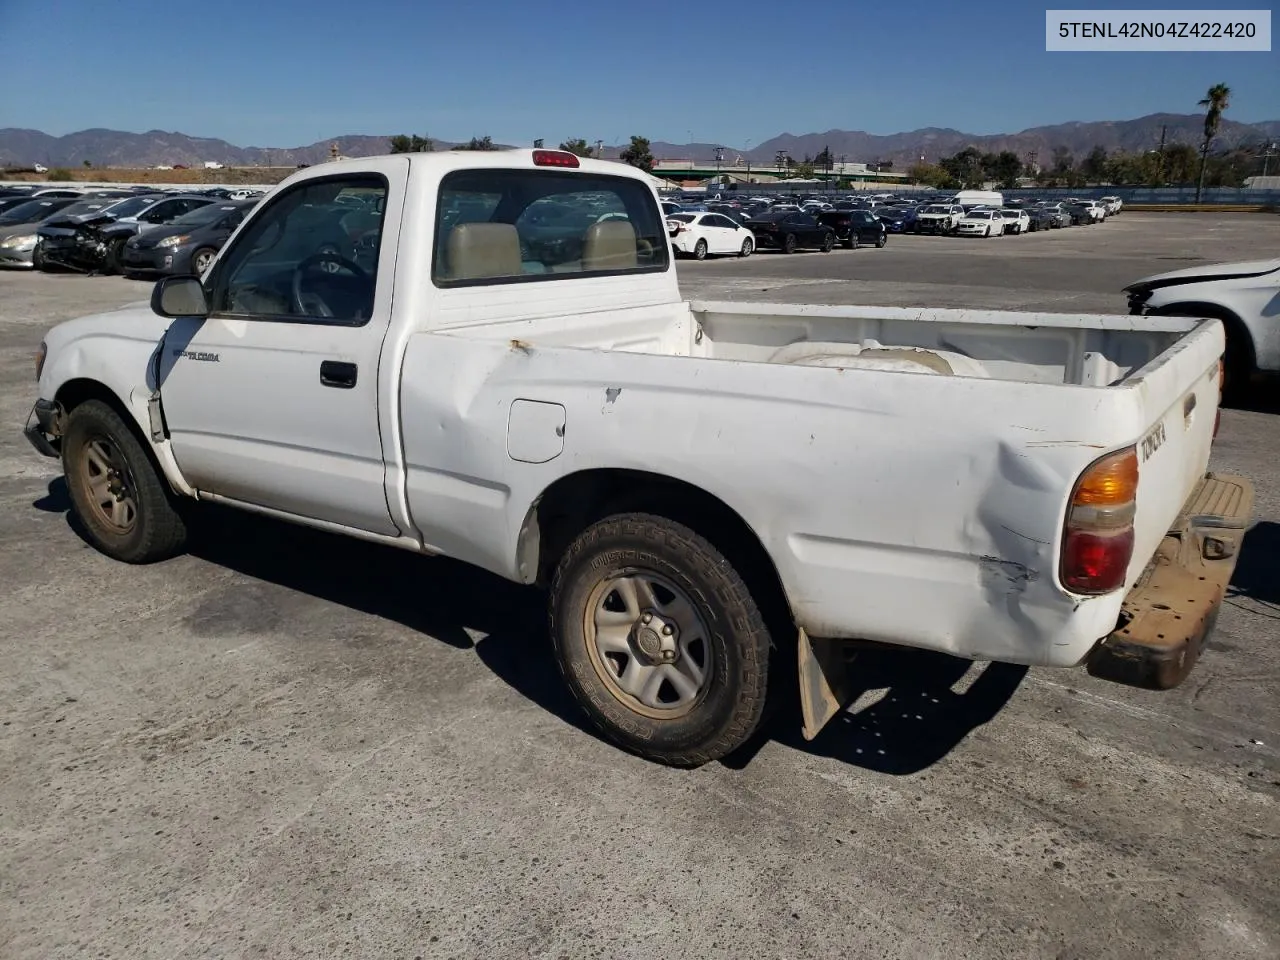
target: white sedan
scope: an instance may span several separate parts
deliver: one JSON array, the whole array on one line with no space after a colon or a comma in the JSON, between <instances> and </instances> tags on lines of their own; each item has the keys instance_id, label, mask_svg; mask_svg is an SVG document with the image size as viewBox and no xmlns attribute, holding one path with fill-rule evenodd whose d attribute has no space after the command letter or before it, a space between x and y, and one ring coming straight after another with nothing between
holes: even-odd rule
<instances>
[{"instance_id":1,"label":"white sedan","mask_svg":"<svg viewBox=\"0 0 1280 960\"><path fill-rule=\"evenodd\" d=\"M708 255L723 254L733 254L743 257L750 256L755 248L755 240L752 232L723 214L711 212L684 212L670 215L666 221L673 249L679 254L685 254L703 261Z\"/></svg>"},{"instance_id":2,"label":"white sedan","mask_svg":"<svg viewBox=\"0 0 1280 960\"><path fill-rule=\"evenodd\" d=\"M1030 219L1028 213L1024 210L1012 208L1002 208L1000 213L1005 222L1004 229L1006 233L1021 234L1028 232L1030 228Z\"/></svg>"},{"instance_id":3,"label":"white sedan","mask_svg":"<svg viewBox=\"0 0 1280 960\"><path fill-rule=\"evenodd\" d=\"M988 237L993 236L1003 236L1005 228L1005 220L999 210L975 208L971 210L961 219L957 228L957 233L961 235L972 235Z\"/></svg>"}]
</instances>

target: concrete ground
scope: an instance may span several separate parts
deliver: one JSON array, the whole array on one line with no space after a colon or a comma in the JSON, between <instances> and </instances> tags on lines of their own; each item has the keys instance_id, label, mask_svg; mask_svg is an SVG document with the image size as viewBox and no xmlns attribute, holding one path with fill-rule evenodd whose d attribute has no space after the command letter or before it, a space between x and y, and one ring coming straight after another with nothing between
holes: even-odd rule
<instances>
[{"instance_id":1,"label":"concrete ground","mask_svg":"<svg viewBox=\"0 0 1280 960\"><path fill-rule=\"evenodd\" d=\"M509 957L1205 958L1280 956L1280 417L1261 409L1225 411L1213 465L1255 478L1258 509L1216 637L1187 684L1169 693L1129 690L1074 671L1027 670L903 652L868 665L867 685L885 695L805 744L788 714L743 755L687 773L635 760L585 732L550 663L540 597L450 561L424 559L257 519L212 514L189 555L149 568L114 564L85 545L71 528L57 464L36 457L17 432L34 398L31 352L52 322L148 295L148 286L116 278L0 274L0 482L0 890L0 958ZM888 248L680 265L688 296L1072 310L1123 310L1123 282L1197 261L1271 256L1280 248L1280 218L1129 214L1097 227L991 241L893 237Z\"/></svg>"}]
</instances>

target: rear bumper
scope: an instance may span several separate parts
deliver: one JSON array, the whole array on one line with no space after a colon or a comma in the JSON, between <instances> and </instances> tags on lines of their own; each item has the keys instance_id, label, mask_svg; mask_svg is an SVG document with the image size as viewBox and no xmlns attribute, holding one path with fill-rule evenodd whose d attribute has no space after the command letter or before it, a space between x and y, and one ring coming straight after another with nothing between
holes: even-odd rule
<instances>
[{"instance_id":1,"label":"rear bumper","mask_svg":"<svg viewBox=\"0 0 1280 960\"><path fill-rule=\"evenodd\" d=\"M1207 474L1185 504L1179 518L1161 544L1146 571L1124 601L1118 627L1092 649L1085 663L1090 674L1123 684L1154 689L1169 689L1181 683L1194 667L1213 628L1237 559L1252 510L1254 494L1252 483L1243 477Z\"/></svg>"}]
</instances>

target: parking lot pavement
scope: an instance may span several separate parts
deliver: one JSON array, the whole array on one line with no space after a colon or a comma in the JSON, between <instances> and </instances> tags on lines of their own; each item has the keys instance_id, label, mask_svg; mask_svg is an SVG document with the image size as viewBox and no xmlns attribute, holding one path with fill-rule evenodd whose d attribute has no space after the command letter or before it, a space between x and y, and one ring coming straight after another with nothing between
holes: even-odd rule
<instances>
[{"instance_id":1,"label":"parking lot pavement","mask_svg":"<svg viewBox=\"0 0 1280 960\"><path fill-rule=\"evenodd\" d=\"M550 663L540 596L467 568L238 515L207 514L190 554L152 567L128 567L103 558L76 537L56 465L29 451L17 430L34 396L31 349L53 321L145 297L149 286L123 280L0 274L0 290L0 522L0 957L105 957L566 957L1275 958L1280 950L1280 417L1259 411L1225 411L1213 465L1255 478L1258 512L1214 640L1186 685L1167 694L1130 690L1073 672L988 666L906 652L866 662L865 684L884 695L805 744L789 714L744 755L691 772L659 768L621 753L584 731ZM1120 282L1177 265L1190 249L1230 260L1273 250L1279 221L1125 216L1099 227L988 242L894 237L887 249L680 265L687 294L810 300L1117 310Z\"/></svg>"},{"instance_id":2,"label":"parking lot pavement","mask_svg":"<svg viewBox=\"0 0 1280 960\"><path fill-rule=\"evenodd\" d=\"M1271 256L1280 248L1280 217L1251 214L1164 214L1124 213L1101 224L996 238L891 235L885 248L864 246L855 251L807 252L791 255L766 250L744 260L734 257L680 263L681 289L686 297L709 299L743 297L780 301L849 302L880 305L1123 313L1128 311L1121 287L1141 277L1211 262L1225 262Z\"/></svg>"}]
</instances>

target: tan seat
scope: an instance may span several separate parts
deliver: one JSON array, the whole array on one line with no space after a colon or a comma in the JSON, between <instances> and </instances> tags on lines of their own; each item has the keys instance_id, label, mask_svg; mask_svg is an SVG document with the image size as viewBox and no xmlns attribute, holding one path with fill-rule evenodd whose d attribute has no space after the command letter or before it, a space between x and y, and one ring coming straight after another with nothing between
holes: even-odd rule
<instances>
[{"instance_id":1,"label":"tan seat","mask_svg":"<svg viewBox=\"0 0 1280 960\"><path fill-rule=\"evenodd\" d=\"M519 237L515 226L510 224L470 222L456 225L450 230L447 243L448 279L465 280L518 276L522 275L522 267Z\"/></svg>"},{"instance_id":2,"label":"tan seat","mask_svg":"<svg viewBox=\"0 0 1280 960\"><path fill-rule=\"evenodd\" d=\"M633 269L638 265L636 233L629 221L611 220L593 224L584 234L582 265L583 271L600 271Z\"/></svg>"}]
</instances>

